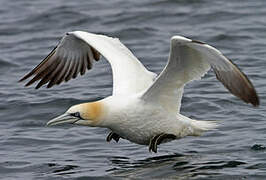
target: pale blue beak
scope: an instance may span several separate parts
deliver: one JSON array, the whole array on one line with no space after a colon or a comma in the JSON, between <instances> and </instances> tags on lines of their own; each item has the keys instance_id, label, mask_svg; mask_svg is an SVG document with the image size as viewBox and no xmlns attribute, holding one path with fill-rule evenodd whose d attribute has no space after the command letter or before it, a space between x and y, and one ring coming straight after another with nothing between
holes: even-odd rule
<instances>
[{"instance_id":1,"label":"pale blue beak","mask_svg":"<svg viewBox=\"0 0 266 180\"><path fill-rule=\"evenodd\" d=\"M61 124L66 124L64 123L70 124L74 124L81 119L72 116L67 113L66 113L64 114L63 114L49 121L48 121L46 125L49 126L51 126Z\"/></svg>"}]
</instances>

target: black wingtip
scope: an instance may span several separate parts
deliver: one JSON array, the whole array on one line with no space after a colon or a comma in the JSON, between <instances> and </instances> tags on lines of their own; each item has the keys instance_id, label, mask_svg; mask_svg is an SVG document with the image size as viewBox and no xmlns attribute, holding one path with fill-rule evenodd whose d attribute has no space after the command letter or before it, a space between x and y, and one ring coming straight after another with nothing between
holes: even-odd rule
<instances>
[{"instance_id":1,"label":"black wingtip","mask_svg":"<svg viewBox=\"0 0 266 180\"><path fill-rule=\"evenodd\" d=\"M18 80L17 83L20 83L26 79L21 78L21 79Z\"/></svg>"},{"instance_id":2,"label":"black wingtip","mask_svg":"<svg viewBox=\"0 0 266 180\"><path fill-rule=\"evenodd\" d=\"M39 85L35 86L35 88L36 90L40 88L42 86L38 84Z\"/></svg>"},{"instance_id":3,"label":"black wingtip","mask_svg":"<svg viewBox=\"0 0 266 180\"><path fill-rule=\"evenodd\" d=\"M31 76L31 74L32 76L34 72L32 70L31 72L27 74L18 81L19 82L21 82L25 80Z\"/></svg>"},{"instance_id":4,"label":"black wingtip","mask_svg":"<svg viewBox=\"0 0 266 180\"><path fill-rule=\"evenodd\" d=\"M31 82L26 83L25 86L26 87L30 86L33 82L29 81Z\"/></svg>"},{"instance_id":5,"label":"black wingtip","mask_svg":"<svg viewBox=\"0 0 266 180\"><path fill-rule=\"evenodd\" d=\"M260 105L260 101L258 96L256 92L255 91L253 95L250 99L250 103L255 107L258 107Z\"/></svg>"},{"instance_id":6,"label":"black wingtip","mask_svg":"<svg viewBox=\"0 0 266 180\"><path fill-rule=\"evenodd\" d=\"M21 78L22 79L20 79L16 82L20 83L26 79Z\"/></svg>"}]
</instances>

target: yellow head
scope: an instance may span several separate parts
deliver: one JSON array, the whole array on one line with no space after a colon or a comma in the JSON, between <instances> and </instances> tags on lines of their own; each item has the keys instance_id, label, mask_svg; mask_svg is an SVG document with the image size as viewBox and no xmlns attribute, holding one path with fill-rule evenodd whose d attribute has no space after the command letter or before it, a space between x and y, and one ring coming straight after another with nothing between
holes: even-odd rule
<instances>
[{"instance_id":1,"label":"yellow head","mask_svg":"<svg viewBox=\"0 0 266 180\"><path fill-rule=\"evenodd\" d=\"M76 105L75 105L69 108L64 114L49 121L47 124L49 126L66 123L76 124L88 126L97 126L103 114L103 104L101 101L98 101L94 102L84 103Z\"/></svg>"}]
</instances>

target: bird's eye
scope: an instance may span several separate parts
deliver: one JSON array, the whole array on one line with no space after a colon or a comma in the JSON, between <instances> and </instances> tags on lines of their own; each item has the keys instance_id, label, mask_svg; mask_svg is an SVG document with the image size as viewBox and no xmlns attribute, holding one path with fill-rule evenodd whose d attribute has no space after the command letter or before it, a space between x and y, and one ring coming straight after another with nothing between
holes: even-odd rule
<instances>
[{"instance_id":1,"label":"bird's eye","mask_svg":"<svg viewBox=\"0 0 266 180\"><path fill-rule=\"evenodd\" d=\"M74 112L76 113L72 113L69 115L82 119L79 112Z\"/></svg>"}]
</instances>

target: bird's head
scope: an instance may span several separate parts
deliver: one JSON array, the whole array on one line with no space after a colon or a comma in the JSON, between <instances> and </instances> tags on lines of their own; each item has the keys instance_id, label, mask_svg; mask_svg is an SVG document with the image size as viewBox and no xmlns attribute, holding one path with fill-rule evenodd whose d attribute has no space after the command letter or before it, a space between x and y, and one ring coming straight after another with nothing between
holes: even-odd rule
<instances>
[{"instance_id":1,"label":"bird's head","mask_svg":"<svg viewBox=\"0 0 266 180\"><path fill-rule=\"evenodd\" d=\"M51 120L46 124L49 126L51 126L61 124L67 124L65 123L71 124L75 124L87 126L97 126L97 125L99 122L103 113L103 106L101 101L95 101L97 102L84 103L72 106L63 114Z\"/></svg>"}]
</instances>

